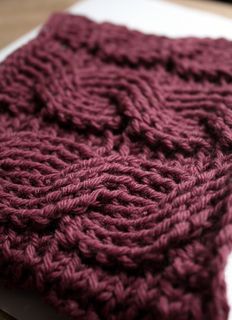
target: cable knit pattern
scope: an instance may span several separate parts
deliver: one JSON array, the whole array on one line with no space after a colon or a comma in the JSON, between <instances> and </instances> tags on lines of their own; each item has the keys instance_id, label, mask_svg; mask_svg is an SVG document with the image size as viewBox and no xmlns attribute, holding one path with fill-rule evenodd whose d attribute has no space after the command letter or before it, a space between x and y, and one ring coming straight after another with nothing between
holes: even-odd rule
<instances>
[{"instance_id":1,"label":"cable knit pattern","mask_svg":"<svg viewBox=\"0 0 232 320\"><path fill-rule=\"evenodd\" d=\"M0 65L0 276L14 285L33 288L61 312L76 320L221 320L227 318L228 310L223 272L232 241L232 42L222 39L171 39L141 33L107 23L98 24L83 17L66 14L54 14L42 29L37 38L15 52Z\"/></svg>"}]
</instances>

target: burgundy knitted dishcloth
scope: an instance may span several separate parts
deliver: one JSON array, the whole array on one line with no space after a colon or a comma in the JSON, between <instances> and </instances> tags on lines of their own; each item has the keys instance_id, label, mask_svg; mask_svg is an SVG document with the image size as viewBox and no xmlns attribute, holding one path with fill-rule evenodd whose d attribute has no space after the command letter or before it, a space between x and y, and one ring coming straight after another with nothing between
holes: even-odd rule
<instances>
[{"instance_id":1,"label":"burgundy knitted dishcloth","mask_svg":"<svg viewBox=\"0 0 232 320\"><path fill-rule=\"evenodd\" d=\"M43 28L37 38L15 52L0 65L0 277L13 285L33 288L61 312L79 320L211 320L226 320L228 312L224 278L225 260L231 248L232 236L232 42L222 39L171 39L141 33L107 23L98 24L83 17L66 14L54 14Z\"/></svg>"}]
</instances>

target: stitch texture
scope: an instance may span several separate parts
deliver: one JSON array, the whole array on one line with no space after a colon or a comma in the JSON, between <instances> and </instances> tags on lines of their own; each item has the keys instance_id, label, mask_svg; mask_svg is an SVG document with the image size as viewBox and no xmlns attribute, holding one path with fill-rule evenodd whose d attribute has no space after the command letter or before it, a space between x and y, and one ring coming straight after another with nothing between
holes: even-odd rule
<instances>
[{"instance_id":1,"label":"stitch texture","mask_svg":"<svg viewBox=\"0 0 232 320\"><path fill-rule=\"evenodd\" d=\"M227 256L231 248L232 224L231 164L232 158L232 43L223 39L171 39L141 33L107 23L98 24L84 17L65 14L55 14L49 20L36 39L15 52L0 65L0 276L13 285L33 288L60 311L75 319L82 320L221 320L227 318L228 310L223 272Z\"/></svg>"}]
</instances>

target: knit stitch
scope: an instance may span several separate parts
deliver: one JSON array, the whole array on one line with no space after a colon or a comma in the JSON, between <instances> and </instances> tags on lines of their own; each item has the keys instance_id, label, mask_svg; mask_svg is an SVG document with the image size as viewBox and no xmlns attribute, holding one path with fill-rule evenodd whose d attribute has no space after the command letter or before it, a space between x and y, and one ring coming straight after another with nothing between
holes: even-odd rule
<instances>
[{"instance_id":1,"label":"knit stitch","mask_svg":"<svg viewBox=\"0 0 232 320\"><path fill-rule=\"evenodd\" d=\"M84 17L61 13L52 16L36 38L7 58L0 66L0 276L13 285L36 290L58 310L74 319L87 320L219 320L227 318L228 311L224 278L224 268L232 241L232 42L222 39L175 39L145 34L108 23L98 24Z\"/></svg>"}]
</instances>

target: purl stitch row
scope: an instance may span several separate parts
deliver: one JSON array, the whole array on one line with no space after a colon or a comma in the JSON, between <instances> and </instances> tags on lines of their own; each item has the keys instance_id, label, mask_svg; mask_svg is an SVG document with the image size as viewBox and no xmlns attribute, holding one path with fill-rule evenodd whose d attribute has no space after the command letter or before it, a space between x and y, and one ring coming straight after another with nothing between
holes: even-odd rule
<instances>
[{"instance_id":1,"label":"purl stitch row","mask_svg":"<svg viewBox=\"0 0 232 320\"><path fill-rule=\"evenodd\" d=\"M222 320L227 318L228 313L223 272L227 256L231 249L232 231L232 58L232 42L222 39L217 40L189 38L175 40L141 33L107 23L98 24L86 18L62 13L53 15L36 38L7 58L0 66L0 277L14 285L33 288L57 309L76 320Z\"/></svg>"}]
</instances>

